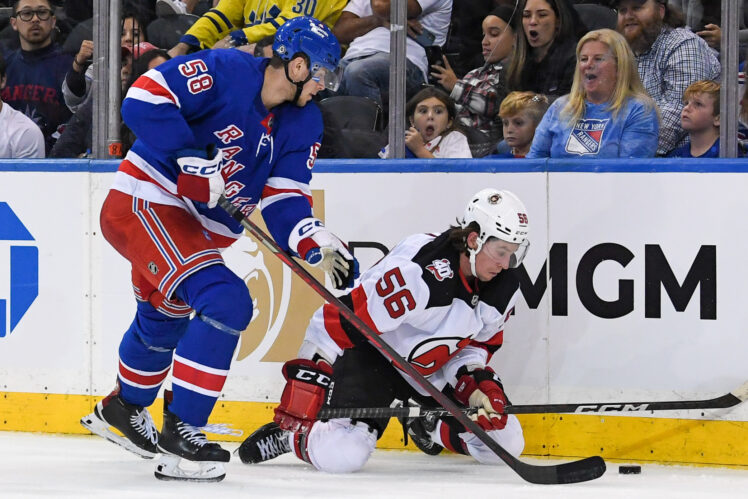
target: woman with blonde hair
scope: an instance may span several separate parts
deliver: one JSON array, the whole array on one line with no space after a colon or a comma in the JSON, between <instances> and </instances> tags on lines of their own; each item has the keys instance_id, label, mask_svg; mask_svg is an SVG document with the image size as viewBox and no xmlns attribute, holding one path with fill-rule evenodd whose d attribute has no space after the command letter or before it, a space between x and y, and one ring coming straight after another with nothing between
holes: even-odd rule
<instances>
[{"instance_id":1,"label":"woman with blonde hair","mask_svg":"<svg viewBox=\"0 0 748 499\"><path fill-rule=\"evenodd\" d=\"M639 77L634 55L624 37L615 31L607 28L588 32L577 44L577 61L571 92L555 101L551 106L536 130L531 149L527 157L579 158L654 157L657 148L659 127L658 116L655 104L646 92Z\"/></svg>"}]
</instances>

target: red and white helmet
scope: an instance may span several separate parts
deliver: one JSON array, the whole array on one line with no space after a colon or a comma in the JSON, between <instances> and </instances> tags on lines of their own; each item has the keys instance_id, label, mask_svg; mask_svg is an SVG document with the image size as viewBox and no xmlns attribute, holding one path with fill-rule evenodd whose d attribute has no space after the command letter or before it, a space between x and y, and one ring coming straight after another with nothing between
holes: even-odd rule
<instances>
[{"instance_id":1,"label":"red and white helmet","mask_svg":"<svg viewBox=\"0 0 748 499\"><path fill-rule=\"evenodd\" d=\"M478 239L478 246L475 250L468 248L471 264L471 269L475 275L474 263L475 255L481 251L483 245L491 236L507 242L519 244L519 247L510 260L510 267L514 268L520 265L529 247L529 223L524 204L516 195L509 191L490 188L486 188L472 196L465 210L463 218L460 222L461 227L465 228L472 222L476 222L480 228Z\"/></svg>"}]
</instances>

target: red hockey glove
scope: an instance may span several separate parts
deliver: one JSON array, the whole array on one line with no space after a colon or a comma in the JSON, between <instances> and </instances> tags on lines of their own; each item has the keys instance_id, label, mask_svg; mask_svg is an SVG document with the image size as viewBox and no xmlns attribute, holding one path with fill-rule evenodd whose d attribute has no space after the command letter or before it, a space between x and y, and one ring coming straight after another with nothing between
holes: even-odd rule
<instances>
[{"instance_id":1,"label":"red hockey glove","mask_svg":"<svg viewBox=\"0 0 748 499\"><path fill-rule=\"evenodd\" d=\"M332 372L332 368L326 361L322 360L315 362L305 359L295 359L285 363L282 372L287 382L283 392L279 406L275 410L274 421L284 430L306 432L310 430L316 419L317 414L324 403L330 386Z\"/></svg>"},{"instance_id":2,"label":"red hockey glove","mask_svg":"<svg viewBox=\"0 0 748 499\"><path fill-rule=\"evenodd\" d=\"M507 415L503 412L508 402L501 381L494 371L489 367L468 372L466 367L461 367L457 374L458 378L455 390L455 398L463 405L474 408L479 408L476 414L470 416L475 421L485 430L502 430L507 424Z\"/></svg>"},{"instance_id":3,"label":"red hockey glove","mask_svg":"<svg viewBox=\"0 0 748 499\"><path fill-rule=\"evenodd\" d=\"M211 145L206 150L194 149L186 149L178 151L176 160L180 168L180 172L177 178L177 194L198 202L207 203L209 208L214 208L220 196L225 192L225 180L222 175L222 151Z\"/></svg>"}]
</instances>

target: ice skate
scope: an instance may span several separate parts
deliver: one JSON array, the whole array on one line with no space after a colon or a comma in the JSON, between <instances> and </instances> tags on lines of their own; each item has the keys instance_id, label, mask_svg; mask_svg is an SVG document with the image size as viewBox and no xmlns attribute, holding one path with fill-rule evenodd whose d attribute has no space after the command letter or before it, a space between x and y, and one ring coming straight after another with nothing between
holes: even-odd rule
<instances>
[{"instance_id":1,"label":"ice skate","mask_svg":"<svg viewBox=\"0 0 748 499\"><path fill-rule=\"evenodd\" d=\"M417 447L423 452L429 455L438 455L445 448L433 441L429 433L435 430L438 419L434 416L427 416L425 417L408 419L406 422L406 427L409 435Z\"/></svg>"},{"instance_id":2,"label":"ice skate","mask_svg":"<svg viewBox=\"0 0 748 499\"><path fill-rule=\"evenodd\" d=\"M164 454L156 468L155 477L162 480L213 482L221 481L225 476L224 463L230 461L230 453L218 444L207 440L204 434L196 427L183 422L179 417L168 410L168 403L165 403L163 428L158 443L159 450ZM188 469L180 467L181 458L196 464L198 469Z\"/></svg>"},{"instance_id":3,"label":"ice skate","mask_svg":"<svg viewBox=\"0 0 748 499\"><path fill-rule=\"evenodd\" d=\"M149 459L154 458L159 451L157 445L159 435L148 411L143 407L131 404L121 399L118 385L114 391L96 404L94 412L80 419L82 425L93 433L106 439L141 457ZM122 433L124 437L112 431L110 427L116 428Z\"/></svg>"},{"instance_id":4,"label":"ice skate","mask_svg":"<svg viewBox=\"0 0 748 499\"><path fill-rule=\"evenodd\" d=\"M277 423L271 422L264 425L250 435L241 445L236 451L244 464L254 464L273 459L283 454L291 452L289 440L289 432L280 428Z\"/></svg>"}]
</instances>

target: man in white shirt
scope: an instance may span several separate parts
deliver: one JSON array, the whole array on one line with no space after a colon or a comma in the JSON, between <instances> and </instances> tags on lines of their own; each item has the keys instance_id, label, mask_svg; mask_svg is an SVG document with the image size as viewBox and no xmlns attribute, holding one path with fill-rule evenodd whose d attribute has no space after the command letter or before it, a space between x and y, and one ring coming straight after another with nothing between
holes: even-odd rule
<instances>
[{"instance_id":1,"label":"man in white shirt","mask_svg":"<svg viewBox=\"0 0 748 499\"><path fill-rule=\"evenodd\" d=\"M355 95L369 98L382 105L387 96L389 87L390 17L390 0L350 0L332 30L341 44L350 44L340 64L344 71L338 95ZM408 36L406 43L406 93L409 97L415 94L427 80L429 68L426 52L423 45L441 46L445 44L451 18L452 0L407 0ZM433 40L425 38L429 33L433 35ZM420 45L414 37L422 39Z\"/></svg>"},{"instance_id":2,"label":"man in white shirt","mask_svg":"<svg viewBox=\"0 0 748 499\"><path fill-rule=\"evenodd\" d=\"M45 143L41 129L30 119L22 113L5 104L0 99L0 158L45 158ZM6 86L6 80L5 61L0 53L0 91Z\"/></svg>"}]
</instances>

